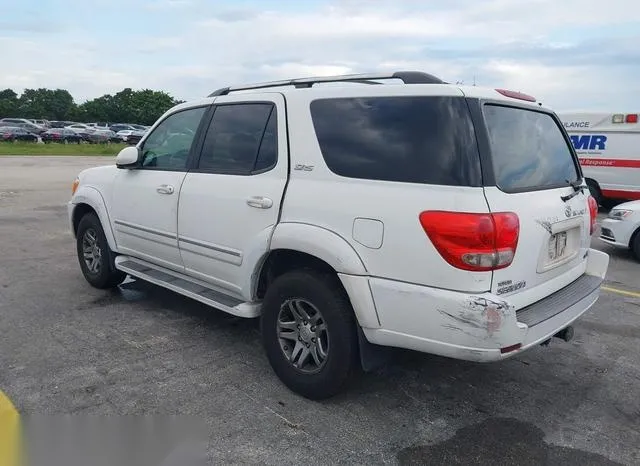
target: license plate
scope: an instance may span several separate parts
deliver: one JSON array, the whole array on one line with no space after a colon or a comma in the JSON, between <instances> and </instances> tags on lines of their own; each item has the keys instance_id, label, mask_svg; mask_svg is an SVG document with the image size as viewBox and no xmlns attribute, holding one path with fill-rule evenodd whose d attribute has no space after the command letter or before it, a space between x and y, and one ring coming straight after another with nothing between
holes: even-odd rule
<instances>
[{"instance_id":1,"label":"license plate","mask_svg":"<svg viewBox=\"0 0 640 466\"><path fill-rule=\"evenodd\" d=\"M562 258L565 254L567 249L567 232L561 232L551 236L549 241L548 250L548 257L550 261L555 261Z\"/></svg>"}]
</instances>

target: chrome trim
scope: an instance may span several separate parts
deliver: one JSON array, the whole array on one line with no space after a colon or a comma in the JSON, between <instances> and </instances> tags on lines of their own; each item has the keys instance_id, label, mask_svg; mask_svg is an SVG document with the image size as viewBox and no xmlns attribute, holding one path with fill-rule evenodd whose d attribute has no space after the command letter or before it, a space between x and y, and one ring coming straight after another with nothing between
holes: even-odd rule
<instances>
[{"instance_id":1,"label":"chrome trim","mask_svg":"<svg viewBox=\"0 0 640 466\"><path fill-rule=\"evenodd\" d=\"M170 238L162 236L158 238L146 236L139 234L133 232L116 229L116 230L124 235L146 241L165 246L177 247L176 244L168 241L164 241L164 239L170 240L175 240L175 238Z\"/></svg>"},{"instance_id":2,"label":"chrome trim","mask_svg":"<svg viewBox=\"0 0 640 466\"><path fill-rule=\"evenodd\" d=\"M178 246L181 253L189 253L199 257L203 257L205 258L238 266L242 264L242 257L234 256L226 254L222 256L214 251L206 252L190 246L188 245L182 244Z\"/></svg>"},{"instance_id":3,"label":"chrome trim","mask_svg":"<svg viewBox=\"0 0 640 466\"><path fill-rule=\"evenodd\" d=\"M114 224L130 228L152 234L165 237L171 239L177 239L177 235L146 227L119 220L114 220Z\"/></svg>"},{"instance_id":4,"label":"chrome trim","mask_svg":"<svg viewBox=\"0 0 640 466\"><path fill-rule=\"evenodd\" d=\"M183 237L179 235L178 240L179 241L193 245L223 253L237 257L241 257L242 253L239 251L230 248L226 248L221 246L213 245L204 242Z\"/></svg>"}]
</instances>

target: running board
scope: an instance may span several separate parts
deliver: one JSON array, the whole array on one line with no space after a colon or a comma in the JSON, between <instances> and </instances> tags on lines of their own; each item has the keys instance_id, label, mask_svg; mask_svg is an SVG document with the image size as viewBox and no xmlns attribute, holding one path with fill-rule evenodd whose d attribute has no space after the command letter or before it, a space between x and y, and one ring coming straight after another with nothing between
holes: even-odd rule
<instances>
[{"instance_id":1,"label":"running board","mask_svg":"<svg viewBox=\"0 0 640 466\"><path fill-rule=\"evenodd\" d=\"M239 317L248 318L254 318L260 315L260 303L243 301L225 294L212 288L203 282L192 278L178 272L172 271L129 256L116 256L115 261L116 268L132 276L170 290L203 303L209 306Z\"/></svg>"}]
</instances>

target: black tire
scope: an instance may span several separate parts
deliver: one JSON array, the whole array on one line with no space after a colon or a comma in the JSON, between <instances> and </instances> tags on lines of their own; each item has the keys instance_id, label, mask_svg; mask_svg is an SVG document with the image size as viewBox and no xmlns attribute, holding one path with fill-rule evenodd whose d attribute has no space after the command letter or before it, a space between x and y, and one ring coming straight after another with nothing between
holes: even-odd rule
<instances>
[{"instance_id":1,"label":"black tire","mask_svg":"<svg viewBox=\"0 0 640 466\"><path fill-rule=\"evenodd\" d=\"M631 249L633 253L633 254L638 261L640 261L640 230L639 230L634 233L634 237L631 245Z\"/></svg>"},{"instance_id":2,"label":"black tire","mask_svg":"<svg viewBox=\"0 0 640 466\"><path fill-rule=\"evenodd\" d=\"M355 318L352 307L346 294L336 276L304 269L288 272L278 277L268 288L262 304L261 329L263 346L270 364L276 374L289 389L307 398L317 400L331 397L343 389L357 368L358 348ZM303 373L302 369L296 368L285 353L287 341L279 338L279 321L281 308L289 301L294 299L303 301L315 307L321 314L321 319L326 325L326 357L322 365L318 366L313 357L309 356L311 365L317 366L314 373ZM292 343L291 351L294 352L298 342ZM322 338L315 333L318 342ZM299 338L301 346L305 343ZM310 343L316 347L319 343Z\"/></svg>"},{"instance_id":3,"label":"black tire","mask_svg":"<svg viewBox=\"0 0 640 466\"><path fill-rule=\"evenodd\" d=\"M587 178L586 183L589 189L591 195L596 201L598 206L603 206L603 198L602 193L598 185L594 180L588 179Z\"/></svg>"},{"instance_id":4,"label":"black tire","mask_svg":"<svg viewBox=\"0 0 640 466\"><path fill-rule=\"evenodd\" d=\"M125 273L116 269L114 262L114 254L109 247L108 243L99 219L95 213L87 213L81 218L77 232L77 254L81 269L84 276L88 283L92 286L99 289L107 289L115 287L124 281L126 277ZM94 260L99 263L95 270L91 269L84 256L84 250L90 244L92 244ZM90 237L95 238L95 242L89 240ZM94 254L95 251L99 251L99 253ZM96 262L89 261L93 264ZM95 258L99 255L99 259Z\"/></svg>"}]
</instances>

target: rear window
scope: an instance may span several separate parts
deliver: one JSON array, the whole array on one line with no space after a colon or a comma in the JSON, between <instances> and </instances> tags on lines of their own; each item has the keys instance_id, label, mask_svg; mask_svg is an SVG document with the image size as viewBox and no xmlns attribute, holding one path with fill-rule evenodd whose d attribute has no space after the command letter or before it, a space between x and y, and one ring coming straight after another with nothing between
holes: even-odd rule
<instances>
[{"instance_id":1,"label":"rear window","mask_svg":"<svg viewBox=\"0 0 640 466\"><path fill-rule=\"evenodd\" d=\"M316 100L311 103L311 115L321 151L328 168L340 176L363 179L459 186L481 186L480 164L474 129L465 99L458 97L401 97L336 98Z\"/></svg>"},{"instance_id":2,"label":"rear window","mask_svg":"<svg viewBox=\"0 0 640 466\"><path fill-rule=\"evenodd\" d=\"M494 105L485 105L484 114L488 129L494 168L497 186L503 191L512 192L565 186L578 180L579 176L572 154L559 126L550 114L517 108Z\"/></svg>"}]
</instances>

